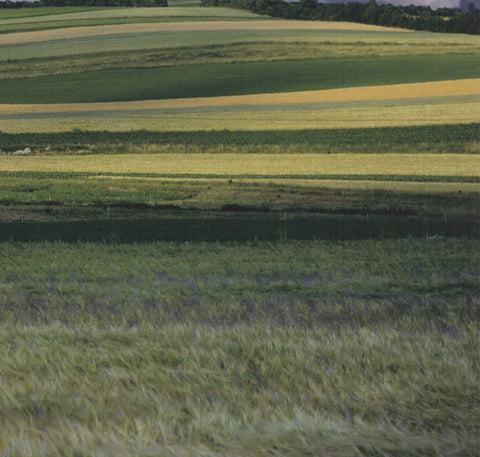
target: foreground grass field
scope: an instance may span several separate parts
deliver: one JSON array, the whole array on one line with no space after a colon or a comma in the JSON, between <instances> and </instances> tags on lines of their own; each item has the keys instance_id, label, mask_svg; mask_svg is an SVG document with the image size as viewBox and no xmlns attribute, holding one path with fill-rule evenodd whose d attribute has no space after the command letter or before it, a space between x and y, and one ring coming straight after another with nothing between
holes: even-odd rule
<instances>
[{"instance_id":1,"label":"foreground grass field","mask_svg":"<svg viewBox=\"0 0 480 457\"><path fill-rule=\"evenodd\" d=\"M90 455L102 448L102 455L312 455L341 456L386 455L477 455L479 414L478 303L478 259L470 254L479 248L477 241L456 240L341 242L337 243L183 244L152 243L140 245L42 243L0 245L0 256L5 267L0 274L2 372L0 450L8 456Z\"/></svg>"}]
</instances>

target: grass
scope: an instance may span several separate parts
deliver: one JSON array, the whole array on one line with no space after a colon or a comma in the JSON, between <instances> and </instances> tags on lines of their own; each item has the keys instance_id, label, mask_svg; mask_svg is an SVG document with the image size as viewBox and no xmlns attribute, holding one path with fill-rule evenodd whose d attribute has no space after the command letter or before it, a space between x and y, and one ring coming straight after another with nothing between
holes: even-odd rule
<instances>
[{"instance_id":1,"label":"grass","mask_svg":"<svg viewBox=\"0 0 480 457\"><path fill-rule=\"evenodd\" d=\"M475 455L478 444L476 424L478 417L477 358L471 348L478 343L476 326L472 324L453 338L432 332L409 335L394 331L345 331L336 337L322 330L272 329L268 327L198 328L178 325L157 331L139 332L124 330L86 331L61 328L23 329L15 331L18 349L8 344L9 330L3 332L7 354L1 365L18 367L12 376L8 367L5 391L5 410L11 419L4 425L0 446L13 456L44 456L53 454L88 456L102 448L102 455L246 455L300 455L319 454L329 456L422 455L439 452L443 455ZM442 381L435 375L442 372Z\"/></svg>"},{"instance_id":2,"label":"grass","mask_svg":"<svg viewBox=\"0 0 480 457\"><path fill-rule=\"evenodd\" d=\"M128 34L65 40L52 43L46 42L15 44L17 45L2 46L1 61L24 59L53 58L76 55L80 47L82 54L90 54L159 49L216 45L220 46L238 43L246 43L267 42L281 44L309 43L334 50L338 46L355 46L358 53L371 52L372 47L380 50L380 56L392 48L396 49L395 53L404 50L406 55L413 49L418 49L427 54L443 54L449 50L454 54L461 53L478 54L479 37L470 35L413 33L370 32L331 30L286 30L254 30L194 31L146 33ZM289 57L295 59L297 54L293 52ZM349 55L356 54L351 50Z\"/></svg>"},{"instance_id":3,"label":"grass","mask_svg":"<svg viewBox=\"0 0 480 457\"><path fill-rule=\"evenodd\" d=\"M0 128L19 132L0 134L0 455L9 457L94 456L264 456L389 457L478 455L480 412L479 366L480 305L479 210L479 124L472 123L477 96L321 105L215 109L150 113L138 110L136 121L122 112L111 118L89 114L91 130L78 130L79 117L62 113L67 131L58 133L61 117L40 115L2 116ZM132 97L159 95L156 78L166 78L165 94L174 94L177 77L181 96L217 90L212 82L222 70L221 91L251 91L269 85L300 90L293 79L304 71L303 85L322 83L351 85L358 81L392 81L398 78L460 78L477 72L478 37L432 34L294 30L222 31L129 34L0 47L3 74L12 79L1 84L17 101L24 88L27 102L44 97L50 103L56 81L59 101L100 81L108 90L120 76L133 86ZM340 121L344 110L362 120L376 111L375 122L389 115L395 124L416 113L456 124L379 128L300 129L300 122ZM117 9L117 19L107 10L62 18L92 23L137 20L138 9ZM149 9L150 20L177 20L192 14L224 14L216 9ZM291 129L273 130L272 121L295 118ZM39 16L28 23L19 18L18 27L38 27ZM129 93L121 83L115 88L120 99ZM152 131L169 118L169 131ZM269 124L262 130L249 130L261 120ZM46 121L48 133L33 132ZM122 131L109 131L120 118ZM143 87L138 84L139 75L148 76ZM439 113L451 109L448 120ZM55 26L75 24L59 20Z\"/></svg>"},{"instance_id":4,"label":"grass","mask_svg":"<svg viewBox=\"0 0 480 457\"><path fill-rule=\"evenodd\" d=\"M49 154L49 152L90 154L95 153L151 153L184 152L201 153L206 152L283 153L317 153L340 152L386 153L390 151L405 153L428 152L435 153L478 153L478 139L480 123L444 125L345 129L275 130L253 131L207 131L153 132L144 130L115 132L103 131L86 131L76 130L68 132L30 133L25 132L14 134L0 132L0 142L3 150L11 153L29 147L34 153Z\"/></svg>"},{"instance_id":5,"label":"grass","mask_svg":"<svg viewBox=\"0 0 480 457\"><path fill-rule=\"evenodd\" d=\"M204 45L164 48L160 42L158 49L140 49L133 51L123 51L97 52L92 54L24 59L2 59L2 70L1 79L11 79L86 72L124 68L185 66L187 65L222 64L287 60L298 60L336 58L381 57L399 55L413 55L466 54L474 58L478 53L478 47L467 44L446 44L441 47L436 47L431 44L425 45L396 42L390 43L377 43L363 46L358 43L342 43L328 42L324 43L300 42L293 43L276 41L266 42L249 42L243 43Z\"/></svg>"},{"instance_id":6,"label":"grass","mask_svg":"<svg viewBox=\"0 0 480 457\"><path fill-rule=\"evenodd\" d=\"M0 276L3 323L50 325L57 323L75 328L85 325L116 327L134 326L138 328L163 327L168 324L225 325L253 323L289 325L331 329L367 327L373 329L396 328L413 331L426 328L451 329L478 321L478 257L470 255L478 248L478 240L431 240L395 239L335 242L319 241L292 241L284 243L149 243L145 244L91 243L4 243L0 245L3 269ZM128 323L137 313L138 321Z\"/></svg>"},{"instance_id":7,"label":"grass","mask_svg":"<svg viewBox=\"0 0 480 457\"><path fill-rule=\"evenodd\" d=\"M318 104L316 109L311 106L274 104L260 105L253 103L246 105L230 105L218 107L167 108L149 110L132 108L121 111L89 111L99 106L84 106L80 112L43 113L0 115L3 131L11 133L34 132L69 132L75 129L90 131L101 130L112 132L121 132L144 129L153 132L190 132L222 130L266 131L282 131L325 129L363 128L370 127L439 125L480 122L480 105L469 96L470 102L465 102L459 97L460 104L449 101L432 100L432 104L423 104L412 98L410 106L403 98L398 105L395 100L388 100L383 103L370 102L370 106L357 106L357 102L338 102L336 107L330 108L330 103ZM208 99L202 102L209 105ZM36 104L30 107L37 110Z\"/></svg>"},{"instance_id":8,"label":"grass","mask_svg":"<svg viewBox=\"0 0 480 457\"><path fill-rule=\"evenodd\" d=\"M141 67L145 68L162 66L163 67L212 64L224 64L289 60L300 60L339 57L380 57L404 54L423 55L431 56L431 47L413 46L384 45L363 47L353 44L273 43L236 43L224 45L213 45L130 51L120 51L79 56L69 56L53 59L49 58L20 60L12 59L2 62L2 79L12 79L20 77L32 77L85 72L94 70L99 71L112 69ZM462 54L474 57L476 53L465 47ZM445 54L453 53L453 46L445 48ZM248 45L248 52L244 49Z\"/></svg>"},{"instance_id":9,"label":"grass","mask_svg":"<svg viewBox=\"0 0 480 457\"><path fill-rule=\"evenodd\" d=\"M275 62L185 67L113 70L72 75L47 76L30 79L5 80L0 87L0 103L57 103L98 102L177 98L201 97L327 89L346 87L408 83L473 78L480 76L480 64L476 65L467 56L436 56L431 58L414 56L371 59L350 59L307 61L299 61L293 65L289 62ZM433 63L437 71L431 71Z\"/></svg>"},{"instance_id":10,"label":"grass","mask_svg":"<svg viewBox=\"0 0 480 457\"><path fill-rule=\"evenodd\" d=\"M295 177L322 175L397 175L456 176L460 177L477 176L480 168L480 156L469 154L417 154L413 162L411 154L338 154L332 155L320 154L257 154L253 155L235 154L171 154L74 155L44 156L3 156L0 161L0 171L7 171L117 173L122 174L137 173L141 174L196 175L236 176Z\"/></svg>"},{"instance_id":11,"label":"grass","mask_svg":"<svg viewBox=\"0 0 480 457\"><path fill-rule=\"evenodd\" d=\"M390 241L259 243L255 244L155 243L133 245L76 243L2 243L0 250L3 268L0 274L2 404L0 450L13 456L90 455L102 448L103 455L269 455L379 455L475 455L478 444L478 262L470 253L478 249L478 240Z\"/></svg>"},{"instance_id":12,"label":"grass","mask_svg":"<svg viewBox=\"0 0 480 457\"><path fill-rule=\"evenodd\" d=\"M45 14L26 16L16 16L4 19L0 13L0 33L33 32L37 31L86 26L96 26L120 24L131 24L161 22L174 22L216 20L222 21L266 19L267 18L244 11L222 8L216 8L213 12L200 7L138 8L120 8L116 7L110 9L105 7L87 10L81 7L79 11L59 11L55 15Z\"/></svg>"},{"instance_id":13,"label":"grass","mask_svg":"<svg viewBox=\"0 0 480 457\"><path fill-rule=\"evenodd\" d=\"M20 173L1 173L0 199L3 205L85 205L114 206L145 205L151 207L173 203L184 208L201 208L218 210L227 205L271 211L299 212L313 209L320 212L369 213L386 212L416 214L474 214L478 203L478 176L473 178L426 176L373 176L351 175L314 176L301 178L295 177L256 177L252 178L233 176L212 177L204 176L162 177L128 176L122 175L118 176L75 173ZM463 196L458 197L459 190Z\"/></svg>"},{"instance_id":14,"label":"grass","mask_svg":"<svg viewBox=\"0 0 480 457\"><path fill-rule=\"evenodd\" d=\"M137 20L155 18L160 21L165 18L174 17L188 18L188 20L204 17L212 18L217 17L234 17L242 19L257 18L261 16L245 11L226 8L216 8L188 7L188 9L172 6L167 8L161 7L136 7L132 8L116 7L94 7L40 8L20 10L0 10L0 25L5 24L24 24L40 22L54 22L61 28L63 21L78 21L120 19L125 19L129 18Z\"/></svg>"}]
</instances>

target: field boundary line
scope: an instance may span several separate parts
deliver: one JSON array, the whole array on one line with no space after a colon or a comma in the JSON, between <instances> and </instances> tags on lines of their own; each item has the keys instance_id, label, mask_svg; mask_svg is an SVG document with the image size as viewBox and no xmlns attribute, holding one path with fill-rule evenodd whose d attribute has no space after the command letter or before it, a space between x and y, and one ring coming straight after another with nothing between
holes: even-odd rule
<instances>
[{"instance_id":1,"label":"field boundary line","mask_svg":"<svg viewBox=\"0 0 480 457\"><path fill-rule=\"evenodd\" d=\"M115 24L111 25L74 27L24 32L9 33L0 35L0 45L11 45L44 41L60 40L108 35L159 32L211 31L230 30L334 30L361 31L378 31L404 33L412 33L412 31L404 29L345 22L307 21L277 20L259 20L223 21L214 21L165 22L147 23Z\"/></svg>"},{"instance_id":2,"label":"field boundary line","mask_svg":"<svg viewBox=\"0 0 480 457\"><path fill-rule=\"evenodd\" d=\"M368 86L321 90L260 94L225 96L133 101L118 102L53 104L0 104L0 114L62 113L110 111L125 110L140 110L178 108L195 108L199 107L260 104L264 105L275 104L290 104L357 101L411 98L435 96L447 96L480 94L480 78L475 79L469 79L400 84L380 86Z\"/></svg>"}]
</instances>

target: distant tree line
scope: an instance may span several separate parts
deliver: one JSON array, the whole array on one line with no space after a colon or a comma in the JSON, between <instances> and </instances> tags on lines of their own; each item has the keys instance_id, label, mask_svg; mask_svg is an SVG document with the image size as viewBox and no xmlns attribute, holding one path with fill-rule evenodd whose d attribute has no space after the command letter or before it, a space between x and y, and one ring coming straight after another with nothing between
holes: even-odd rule
<instances>
[{"instance_id":1,"label":"distant tree line","mask_svg":"<svg viewBox=\"0 0 480 457\"><path fill-rule=\"evenodd\" d=\"M49 0L27 1L10 1L0 1L0 9L5 8L14 9L25 8L48 7L79 6L116 6L159 7L164 7L168 6L168 0Z\"/></svg>"},{"instance_id":2,"label":"distant tree line","mask_svg":"<svg viewBox=\"0 0 480 457\"><path fill-rule=\"evenodd\" d=\"M441 8L433 11L429 6L416 6L412 4L408 6L378 5L375 0L371 0L367 3L319 3L315 0L303 0L286 2L282 0L200 0L203 6L228 6L251 11L255 13L275 17L291 19L331 21L344 21L410 29L420 31L427 31L453 33L480 34L480 13L471 2L465 12L459 9Z\"/></svg>"}]
</instances>

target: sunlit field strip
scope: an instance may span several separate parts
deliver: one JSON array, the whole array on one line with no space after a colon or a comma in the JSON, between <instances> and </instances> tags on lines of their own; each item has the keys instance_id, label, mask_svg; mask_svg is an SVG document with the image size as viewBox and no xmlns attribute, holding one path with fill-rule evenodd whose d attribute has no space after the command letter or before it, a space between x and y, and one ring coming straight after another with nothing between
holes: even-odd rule
<instances>
[{"instance_id":1,"label":"sunlit field strip","mask_svg":"<svg viewBox=\"0 0 480 457\"><path fill-rule=\"evenodd\" d=\"M296 175L335 174L350 174L357 175L366 174L446 176L476 176L480 174L480 155L437 154L417 154L414 161L410 154L336 154L328 155L306 154L208 154L170 154L131 154L80 156L0 156L0 171L46 171L59 172L63 171L80 172L145 173L225 175L259 175L263 176L289 174Z\"/></svg>"},{"instance_id":2,"label":"sunlit field strip","mask_svg":"<svg viewBox=\"0 0 480 457\"><path fill-rule=\"evenodd\" d=\"M141 33L170 31L181 32L185 31L220 30L339 30L366 31L388 31L404 33L412 33L407 30L354 23L340 22L269 20L261 21L229 21L224 23L220 21L201 21L169 22L92 26L79 27L60 29L4 34L0 35L0 45L5 45L76 38L131 33Z\"/></svg>"},{"instance_id":3,"label":"sunlit field strip","mask_svg":"<svg viewBox=\"0 0 480 457\"><path fill-rule=\"evenodd\" d=\"M66 132L74 129L91 130L125 131L134 130L164 131L237 130L265 130L372 127L448 124L480 122L480 103L473 103L367 108L358 108L281 111L254 111L250 110L234 112L178 113L165 113L149 114L148 112L115 114L111 112L95 112L85 116L80 113L65 117L52 114L39 115L33 118L21 118L20 114L12 118L4 118L0 120L2 131L9 133L36 132Z\"/></svg>"}]
</instances>

